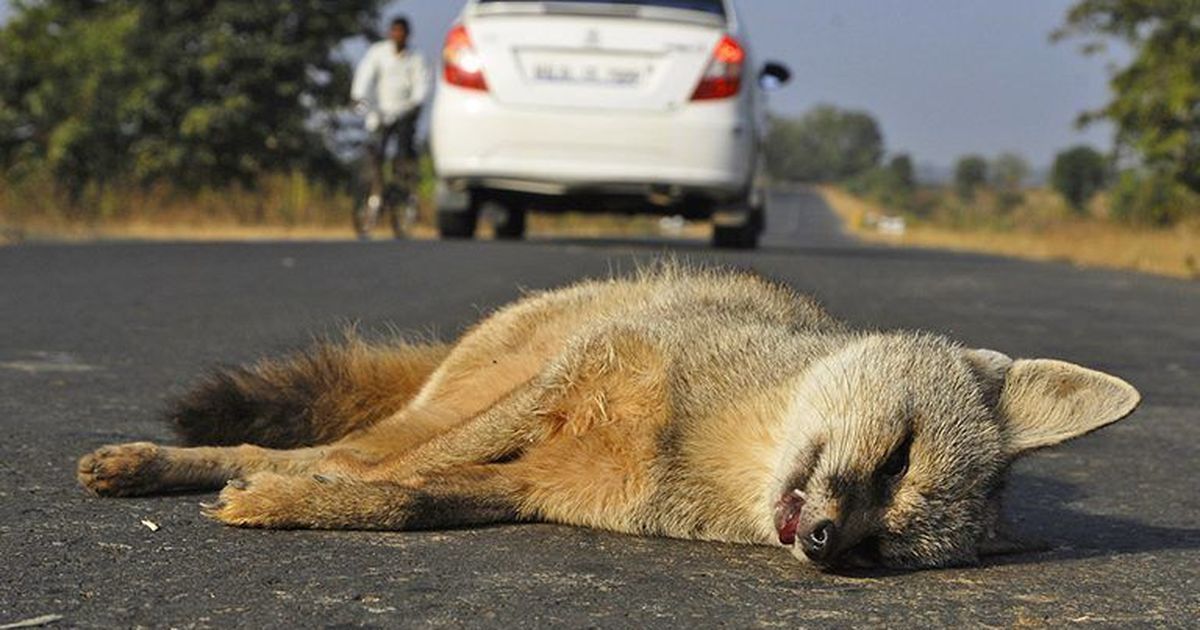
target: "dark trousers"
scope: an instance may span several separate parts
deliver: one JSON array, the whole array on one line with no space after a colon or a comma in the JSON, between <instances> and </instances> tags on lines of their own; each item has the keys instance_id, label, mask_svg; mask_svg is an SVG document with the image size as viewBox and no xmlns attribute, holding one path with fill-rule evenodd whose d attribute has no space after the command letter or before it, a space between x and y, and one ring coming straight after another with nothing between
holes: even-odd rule
<instances>
[{"instance_id":1,"label":"dark trousers","mask_svg":"<svg viewBox=\"0 0 1200 630\"><path fill-rule=\"evenodd\" d=\"M421 111L419 106L390 124L380 126L372 135L367 144L367 172L371 195L382 195L385 188L384 168L387 157L389 143L395 138L397 145L396 155L392 163L393 173L392 183L400 186L411 192L415 189L419 174L418 152L415 140L417 124Z\"/></svg>"}]
</instances>

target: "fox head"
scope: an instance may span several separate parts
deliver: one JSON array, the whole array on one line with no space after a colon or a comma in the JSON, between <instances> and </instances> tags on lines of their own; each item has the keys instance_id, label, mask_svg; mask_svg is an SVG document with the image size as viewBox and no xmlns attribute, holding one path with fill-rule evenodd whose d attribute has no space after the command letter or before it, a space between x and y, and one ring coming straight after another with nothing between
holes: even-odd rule
<instances>
[{"instance_id":1,"label":"fox head","mask_svg":"<svg viewBox=\"0 0 1200 630\"><path fill-rule=\"evenodd\" d=\"M1126 417L1140 402L1140 394L1123 379L1055 360L1014 360L996 351L964 349L941 337L897 334L867 336L811 366L800 382L793 407L786 452L775 475L781 485L773 490L775 527L780 541L799 557L826 567L869 566L916 568L968 564L1006 544L998 532L1000 498L1009 464L1025 453L1074 438Z\"/></svg>"}]
</instances>

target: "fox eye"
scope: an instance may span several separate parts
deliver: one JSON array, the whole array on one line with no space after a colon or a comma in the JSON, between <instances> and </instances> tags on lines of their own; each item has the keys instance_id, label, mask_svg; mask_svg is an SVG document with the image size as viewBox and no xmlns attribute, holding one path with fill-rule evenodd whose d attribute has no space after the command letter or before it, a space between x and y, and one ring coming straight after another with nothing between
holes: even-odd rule
<instances>
[{"instance_id":1,"label":"fox eye","mask_svg":"<svg viewBox=\"0 0 1200 630\"><path fill-rule=\"evenodd\" d=\"M912 442L912 435L910 433L896 450L895 449L879 470L880 475L890 482L898 481L908 471L910 453Z\"/></svg>"}]
</instances>

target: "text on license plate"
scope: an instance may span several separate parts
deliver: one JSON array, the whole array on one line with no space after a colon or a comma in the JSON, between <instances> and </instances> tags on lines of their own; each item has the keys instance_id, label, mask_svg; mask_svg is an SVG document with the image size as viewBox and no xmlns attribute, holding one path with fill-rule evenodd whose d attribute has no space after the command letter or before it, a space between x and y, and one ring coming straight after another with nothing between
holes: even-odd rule
<instances>
[{"instance_id":1,"label":"text on license plate","mask_svg":"<svg viewBox=\"0 0 1200 630\"><path fill-rule=\"evenodd\" d=\"M548 83L619 86L635 86L641 84L644 74L643 70L631 67L621 67L594 65L586 65L547 63L536 63L532 69L532 76L536 81Z\"/></svg>"}]
</instances>

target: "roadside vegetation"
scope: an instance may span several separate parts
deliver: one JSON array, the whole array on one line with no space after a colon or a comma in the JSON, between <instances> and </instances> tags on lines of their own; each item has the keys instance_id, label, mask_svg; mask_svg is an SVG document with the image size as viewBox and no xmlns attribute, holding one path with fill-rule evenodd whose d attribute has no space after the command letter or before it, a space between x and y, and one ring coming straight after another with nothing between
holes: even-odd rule
<instances>
[{"instance_id":1,"label":"roadside vegetation","mask_svg":"<svg viewBox=\"0 0 1200 630\"><path fill-rule=\"evenodd\" d=\"M918 182L912 155L887 154L879 124L867 113L822 106L800 118L774 120L769 157L772 175L779 180L816 183L853 232L866 238L916 246L947 247L1042 259L1064 260L1084 265L1133 269L1185 278L1200 278L1200 5L1194 2L1147 3L1130 0L1085 0L1074 5L1054 39L1083 38L1088 54L1102 53L1106 42L1119 39L1136 51L1132 63L1115 71L1111 81L1112 101L1098 110L1079 115L1080 126L1107 119L1117 128L1114 152L1105 154L1089 146L1065 147L1037 184L1034 169L1020 154L960 156L948 182Z\"/></svg>"},{"instance_id":2,"label":"roadside vegetation","mask_svg":"<svg viewBox=\"0 0 1200 630\"><path fill-rule=\"evenodd\" d=\"M9 21L0 29L0 244L32 238L354 238L351 221L358 185L361 121L346 110L352 65L342 49L352 37L373 38L385 0L348 0L332 11L324 0L301 0L285 3L249 3L230 0L177 0L149 3L132 0L45 0L14 3ZM655 220L625 220L572 216L533 218L530 234L557 235L570 233L667 234L695 232L696 226L666 226ZM432 173L427 159L417 223L409 232L415 237L433 236Z\"/></svg>"},{"instance_id":3,"label":"roadside vegetation","mask_svg":"<svg viewBox=\"0 0 1200 630\"><path fill-rule=\"evenodd\" d=\"M381 0L349 0L333 12L320 0L278 3L184 0L165 2L46 0L15 3L9 20L0 31L0 239L14 240L31 235L132 235L177 227L185 237L263 231L276 235L301 230L316 231L350 224L353 164L344 159L349 138L343 109L352 67L338 51L344 40L368 32L377 21Z\"/></svg>"},{"instance_id":4,"label":"roadside vegetation","mask_svg":"<svg viewBox=\"0 0 1200 630\"><path fill-rule=\"evenodd\" d=\"M152 3L129 0L42 0L14 3L9 21L0 29L0 243L40 237L349 238L357 175L357 121L344 110L352 64L342 52L346 39L373 35L384 0L351 0L331 12L322 0L270 3L186 0ZM798 118L773 117L767 159L774 179L820 184L864 236L1151 270L1180 276L1197 275L1196 231L1200 216L1200 8L1195 1L1078 0L1054 38L1083 42L1086 53L1101 54L1106 43L1120 40L1136 52L1131 62L1113 72L1111 102L1079 117L1080 125L1107 119L1118 129L1112 154L1088 147L1065 147L1044 178L1019 154L964 156L957 162L951 182L921 181L915 155L888 152L883 131L870 113L823 105ZM534 218L532 233L681 234L700 237L703 228L657 221L571 216ZM432 235L431 180L428 163L416 236Z\"/></svg>"},{"instance_id":5,"label":"roadside vegetation","mask_svg":"<svg viewBox=\"0 0 1200 630\"><path fill-rule=\"evenodd\" d=\"M260 177L252 187L236 184L224 187L205 186L183 191L169 184L88 186L74 195L66 193L45 176L0 181L0 243L49 238L83 239L96 238L186 238L190 239L319 237L347 236L353 199L347 191L312 180L299 171L288 174L271 174Z\"/></svg>"},{"instance_id":6,"label":"roadside vegetation","mask_svg":"<svg viewBox=\"0 0 1200 630\"><path fill-rule=\"evenodd\" d=\"M818 188L851 232L868 241L909 246L992 253L1029 259L1068 262L1082 266L1132 270L1181 278L1200 279L1200 222L1191 221L1167 228L1128 225L1095 215L1082 217L1069 210L1059 194L1046 189L1025 190L1023 202L999 219L980 209L943 218L918 219L907 213L899 215L905 219L903 232L886 228L889 217L896 217L894 209L872 199L855 195L836 185L823 185ZM953 191L931 188L921 192L931 197L956 195ZM1101 198L1091 206L1102 213L1105 203ZM986 208L995 202L985 198L981 207Z\"/></svg>"},{"instance_id":7,"label":"roadside vegetation","mask_svg":"<svg viewBox=\"0 0 1200 630\"><path fill-rule=\"evenodd\" d=\"M0 245L36 240L87 240L98 239L165 240L277 240L281 239L344 240L355 238L349 219L356 200L349 190L314 181L299 171L288 174L272 174L261 177L252 188L235 185L220 188L208 187L184 191L169 185L129 186L88 189L75 199L63 194L52 182L32 178L13 183L0 179ZM648 217L593 216L577 214L548 215L531 215L528 230L531 237L634 237L656 235L704 240L710 236L708 225ZM435 238L432 180L426 180L417 219L407 235L417 239ZM379 223L375 235L384 239L391 235L385 221ZM482 237L491 236L486 221L481 227Z\"/></svg>"}]
</instances>

